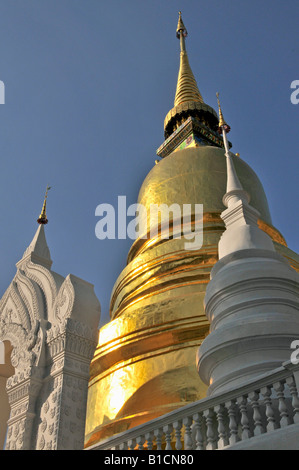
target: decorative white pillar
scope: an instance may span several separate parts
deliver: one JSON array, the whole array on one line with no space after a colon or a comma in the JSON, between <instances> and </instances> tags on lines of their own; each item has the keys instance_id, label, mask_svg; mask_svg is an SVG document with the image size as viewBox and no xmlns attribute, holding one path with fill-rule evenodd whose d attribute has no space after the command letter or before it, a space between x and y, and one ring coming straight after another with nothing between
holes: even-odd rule
<instances>
[{"instance_id":1,"label":"decorative white pillar","mask_svg":"<svg viewBox=\"0 0 299 470\"><path fill-rule=\"evenodd\" d=\"M65 279L50 269L52 263L45 236L43 223L38 229L32 242L17 265L17 272L13 280L0 302L0 341L9 340L13 348L11 362L15 370L14 375L7 380L6 388L11 409L5 449L73 449L82 449L84 444L85 416L90 363L96 346L100 316L100 306L92 285L72 275L68 275Z\"/></svg>"}]
</instances>

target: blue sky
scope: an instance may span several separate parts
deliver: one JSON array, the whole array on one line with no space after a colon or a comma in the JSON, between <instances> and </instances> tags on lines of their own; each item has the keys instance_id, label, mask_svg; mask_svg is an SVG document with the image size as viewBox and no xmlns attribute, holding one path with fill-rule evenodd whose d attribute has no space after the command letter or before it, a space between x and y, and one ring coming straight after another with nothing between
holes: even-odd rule
<instances>
[{"instance_id":1,"label":"blue sky","mask_svg":"<svg viewBox=\"0 0 299 470\"><path fill-rule=\"evenodd\" d=\"M200 90L206 103L216 108L216 91L220 92L224 115L232 129L229 137L235 151L254 169L263 183L268 199L274 225L282 232L292 250L299 252L298 230L298 126L299 106L291 103L291 81L299 80L298 59L299 51L298 30L299 0L200 0L106 0L0 0L0 78L5 84L5 105L0 105L0 221L0 297L4 293L16 271L15 265L34 236L46 186L49 182L47 239L53 261L53 270L63 275L74 274L94 284L96 293L102 305L102 323L107 322L111 289L125 263L132 240L98 240L95 235L95 207L103 202L116 206L118 195L126 195L128 205L136 202L141 183L154 164L157 149L163 142L163 119L173 105L179 62L179 42L175 35L179 9L189 33L187 47L190 62Z\"/></svg>"}]
</instances>

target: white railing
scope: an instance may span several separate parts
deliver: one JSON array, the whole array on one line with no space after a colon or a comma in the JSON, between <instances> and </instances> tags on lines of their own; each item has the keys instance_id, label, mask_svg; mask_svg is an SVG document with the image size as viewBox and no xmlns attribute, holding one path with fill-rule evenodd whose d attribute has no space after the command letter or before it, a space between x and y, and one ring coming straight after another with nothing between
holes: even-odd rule
<instances>
[{"instance_id":1,"label":"white railing","mask_svg":"<svg viewBox=\"0 0 299 470\"><path fill-rule=\"evenodd\" d=\"M299 384L299 366L288 362L280 367L236 389L198 401L112 437L88 448L87 450L183 450L207 450L222 449L226 447L262 434L265 434L290 425L299 423L299 400L298 396Z\"/></svg>"}]
</instances>

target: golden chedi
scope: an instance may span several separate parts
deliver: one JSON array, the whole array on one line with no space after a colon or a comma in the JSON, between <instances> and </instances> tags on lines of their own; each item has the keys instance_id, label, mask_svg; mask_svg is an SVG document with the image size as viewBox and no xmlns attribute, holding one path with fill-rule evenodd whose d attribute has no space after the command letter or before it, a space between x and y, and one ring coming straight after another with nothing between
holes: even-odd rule
<instances>
[{"instance_id":1,"label":"golden chedi","mask_svg":"<svg viewBox=\"0 0 299 470\"><path fill-rule=\"evenodd\" d=\"M127 265L116 281L111 297L111 321L100 330L98 344L91 365L87 411L85 446L89 446L101 440L200 399L206 396L206 386L200 382L196 368L196 351L210 329L204 312L203 301L211 269L218 259L218 241L225 227L219 214L225 209L221 200L226 188L226 164L222 137L218 132L219 121L216 112L203 101L188 61L185 43L187 32L180 15L176 34L180 41L180 66L174 106L167 115L164 123L165 141L156 152L161 159L152 169L143 182L138 199L149 211L152 204L178 204L181 208L185 204L203 204L203 243L201 248L187 250L184 237L177 236L181 226L181 218L174 215L170 221L170 237L163 237L163 215L160 220L159 229L155 235L137 239L130 248ZM270 235L278 251L287 257L293 267L299 271L299 256L287 248L284 238L272 225L267 200L261 183L253 170L238 156L233 155L233 160L242 185L250 195L251 203L261 214L260 227ZM192 223L196 226L196 214L192 213ZM152 226L148 215L148 236Z\"/></svg>"}]
</instances>

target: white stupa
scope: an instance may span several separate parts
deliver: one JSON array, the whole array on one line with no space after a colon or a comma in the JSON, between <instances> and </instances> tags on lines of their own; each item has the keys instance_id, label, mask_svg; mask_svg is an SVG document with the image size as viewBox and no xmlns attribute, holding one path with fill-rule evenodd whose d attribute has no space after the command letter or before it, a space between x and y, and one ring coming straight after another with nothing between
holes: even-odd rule
<instances>
[{"instance_id":1,"label":"white stupa","mask_svg":"<svg viewBox=\"0 0 299 470\"><path fill-rule=\"evenodd\" d=\"M205 310L210 323L210 333L200 346L197 356L197 365L200 378L209 385L208 394L212 395L227 391L278 367L285 361L290 360L292 340L299 340L299 276L283 257L277 253L269 236L259 228L257 222L259 214L249 203L249 196L244 190L237 176L229 150L226 133L231 129L225 122L219 105L220 120L219 124L225 144L227 167L227 189L222 201L227 208L221 215L227 228L219 241L219 260L211 271L211 280L207 288L205 298Z\"/></svg>"}]
</instances>

